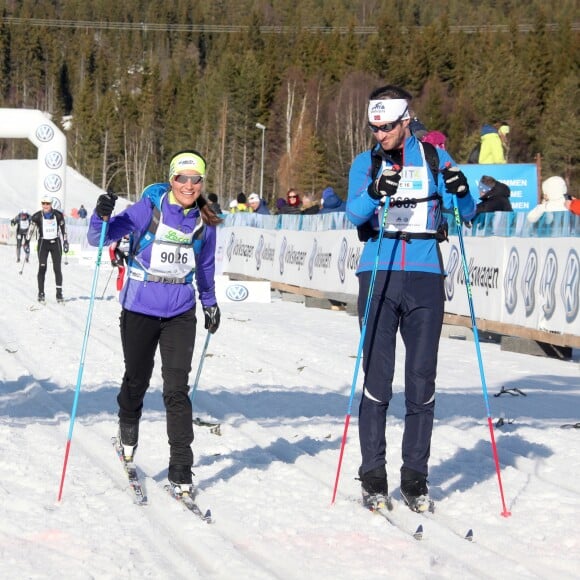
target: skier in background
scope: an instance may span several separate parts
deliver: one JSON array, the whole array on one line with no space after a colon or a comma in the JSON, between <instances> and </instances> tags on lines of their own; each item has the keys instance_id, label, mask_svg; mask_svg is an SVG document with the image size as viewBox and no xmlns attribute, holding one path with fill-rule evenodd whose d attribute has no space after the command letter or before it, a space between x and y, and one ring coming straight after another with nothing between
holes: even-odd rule
<instances>
[{"instance_id":1,"label":"skier in background","mask_svg":"<svg viewBox=\"0 0 580 580\"><path fill-rule=\"evenodd\" d=\"M26 238L30 225L30 214L23 208L11 221L11 225L16 227L16 247L17 263L20 262L21 250L23 250L26 256L24 261L29 262L29 254L30 250Z\"/></svg>"},{"instance_id":2,"label":"skier in background","mask_svg":"<svg viewBox=\"0 0 580 580\"><path fill-rule=\"evenodd\" d=\"M47 267L47 260L49 253L52 259L56 285L56 296L57 302L64 302L62 290L63 278L61 266L62 253L67 254L69 250L65 222L63 213L53 208L53 199L49 196L44 196L41 200L42 209L34 213L31 218L31 224L26 239L27 245L36 232L38 239L37 253L38 251L39 267L37 276L38 288L38 301L45 304L45 279Z\"/></svg>"}]
</instances>

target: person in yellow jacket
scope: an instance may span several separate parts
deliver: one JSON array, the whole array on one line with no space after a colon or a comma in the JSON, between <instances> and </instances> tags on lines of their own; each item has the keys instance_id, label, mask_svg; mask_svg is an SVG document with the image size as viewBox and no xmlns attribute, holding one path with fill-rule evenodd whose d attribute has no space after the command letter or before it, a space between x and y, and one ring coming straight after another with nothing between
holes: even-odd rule
<instances>
[{"instance_id":1,"label":"person in yellow jacket","mask_svg":"<svg viewBox=\"0 0 580 580\"><path fill-rule=\"evenodd\" d=\"M480 139L480 150L478 162L480 164L505 164L506 161L503 144L497 129L491 125L486 124L481 128Z\"/></svg>"}]
</instances>

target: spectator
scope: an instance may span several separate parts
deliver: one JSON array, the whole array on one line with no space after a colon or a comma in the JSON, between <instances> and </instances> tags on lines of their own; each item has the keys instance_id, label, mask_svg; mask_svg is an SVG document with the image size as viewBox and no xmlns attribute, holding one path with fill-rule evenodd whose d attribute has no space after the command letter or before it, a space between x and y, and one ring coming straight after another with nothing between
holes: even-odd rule
<instances>
[{"instance_id":1,"label":"spectator","mask_svg":"<svg viewBox=\"0 0 580 580\"><path fill-rule=\"evenodd\" d=\"M28 263L30 255L30 249L26 239L30 224L31 215L23 208L11 221L11 225L16 227L16 244L17 242L16 250L17 262L20 262L21 250L24 250L25 260Z\"/></svg>"},{"instance_id":2,"label":"spectator","mask_svg":"<svg viewBox=\"0 0 580 580\"><path fill-rule=\"evenodd\" d=\"M476 207L476 214L486 213L499 211L504 212L513 211L509 198L511 194L510 188L506 185L498 181L494 178L490 176L485 175L481 177L479 184L479 191L480 199Z\"/></svg>"},{"instance_id":3,"label":"spectator","mask_svg":"<svg viewBox=\"0 0 580 580\"><path fill-rule=\"evenodd\" d=\"M237 200L234 199L229 202L229 212L232 213L237 213L238 205L238 204Z\"/></svg>"},{"instance_id":4,"label":"spectator","mask_svg":"<svg viewBox=\"0 0 580 580\"><path fill-rule=\"evenodd\" d=\"M496 128L488 124L484 124L481 130L480 137L480 148L478 160L478 164L502 164L506 163L502 141Z\"/></svg>"},{"instance_id":5,"label":"spectator","mask_svg":"<svg viewBox=\"0 0 580 580\"><path fill-rule=\"evenodd\" d=\"M266 215L270 215L271 213L268 207L263 199L256 193L251 193L248 198L248 202L250 210L255 213Z\"/></svg>"},{"instance_id":6,"label":"spectator","mask_svg":"<svg viewBox=\"0 0 580 580\"><path fill-rule=\"evenodd\" d=\"M78 210L78 218L83 219L85 219L87 216L87 211L82 203Z\"/></svg>"},{"instance_id":7,"label":"spectator","mask_svg":"<svg viewBox=\"0 0 580 580\"><path fill-rule=\"evenodd\" d=\"M578 215L580 216L580 199L567 195L566 199L564 203L567 209L573 213L573 214Z\"/></svg>"},{"instance_id":8,"label":"spectator","mask_svg":"<svg viewBox=\"0 0 580 580\"><path fill-rule=\"evenodd\" d=\"M333 212L344 212L346 209L346 202L344 201L337 195L332 187L327 187L322 194L322 207L320 211L321 214Z\"/></svg>"},{"instance_id":9,"label":"spectator","mask_svg":"<svg viewBox=\"0 0 580 580\"><path fill-rule=\"evenodd\" d=\"M549 225L553 220L552 212L556 212L567 211L566 203L567 185L563 178L558 176L553 176L542 182L542 201L528 213L527 220L531 223L536 223L545 212L548 212L545 222Z\"/></svg>"},{"instance_id":10,"label":"spectator","mask_svg":"<svg viewBox=\"0 0 580 580\"><path fill-rule=\"evenodd\" d=\"M218 196L214 193L208 193L207 197L208 199L208 205L211 210L218 216L222 214L223 213L220 205L218 200Z\"/></svg>"},{"instance_id":11,"label":"spectator","mask_svg":"<svg viewBox=\"0 0 580 580\"><path fill-rule=\"evenodd\" d=\"M278 210L280 214L300 214L302 205L300 197L298 193L295 189L292 188L287 191L286 200L287 204Z\"/></svg>"},{"instance_id":12,"label":"spectator","mask_svg":"<svg viewBox=\"0 0 580 580\"><path fill-rule=\"evenodd\" d=\"M248 212L249 210L248 206L247 205L247 200L246 196L243 192L239 192L237 196L236 201L237 201L236 212Z\"/></svg>"},{"instance_id":13,"label":"spectator","mask_svg":"<svg viewBox=\"0 0 580 580\"><path fill-rule=\"evenodd\" d=\"M287 206L287 202L285 198L278 198L276 202L276 213L279 214L286 213L282 210Z\"/></svg>"},{"instance_id":14,"label":"spectator","mask_svg":"<svg viewBox=\"0 0 580 580\"><path fill-rule=\"evenodd\" d=\"M316 202L312 194L305 193L302 197L302 208L301 213L305 215L314 215L319 213L320 209L320 205Z\"/></svg>"},{"instance_id":15,"label":"spectator","mask_svg":"<svg viewBox=\"0 0 580 580\"><path fill-rule=\"evenodd\" d=\"M422 140L426 136L428 132L426 128L422 122L415 116L410 122L409 127L410 131L417 139Z\"/></svg>"},{"instance_id":16,"label":"spectator","mask_svg":"<svg viewBox=\"0 0 580 580\"><path fill-rule=\"evenodd\" d=\"M498 130L498 134L502 142L503 149L506 162L507 164L509 157L509 147L510 143L509 142L510 128L507 122L501 121L497 123Z\"/></svg>"},{"instance_id":17,"label":"spectator","mask_svg":"<svg viewBox=\"0 0 580 580\"><path fill-rule=\"evenodd\" d=\"M445 150L446 148L446 142L447 138L442 132L438 131L429 131L421 140L424 142L430 143L436 147Z\"/></svg>"}]
</instances>

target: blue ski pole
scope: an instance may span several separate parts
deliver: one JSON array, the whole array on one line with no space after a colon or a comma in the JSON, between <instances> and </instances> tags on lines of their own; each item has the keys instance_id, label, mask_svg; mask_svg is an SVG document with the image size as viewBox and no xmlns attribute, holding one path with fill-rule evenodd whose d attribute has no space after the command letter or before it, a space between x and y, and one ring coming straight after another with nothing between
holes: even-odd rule
<instances>
[{"instance_id":1,"label":"blue ski pole","mask_svg":"<svg viewBox=\"0 0 580 580\"><path fill-rule=\"evenodd\" d=\"M61 478L57 502L61 501L68 460L76 415L81 384L84 368L84 363L91 324L97 283L105 237L108 225L107 221L103 221L101 230L96 263L94 272L91 292L83 342L81 351L81 355L70 421Z\"/></svg>"},{"instance_id":2,"label":"blue ski pole","mask_svg":"<svg viewBox=\"0 0 580 580\"><path fill-rule=\"evenodd\" d=\"M202 370L203 365L208 347L211 335L211 334L208 330L206 337L203 349L201 355L194 384L191 393L190 398L193 407L193 402L196 394Z\"/></svg>"},{"instance_id":3,"label":"blue ski pole","mask_svg":"<svg viewBox=\"0 0 580 580\"><path fill-rule=\"evenodd\" d=\"M369 312L376 279L383 238L388 212L390 197L387 196L380 225L377 249L372 271L362 324L357 355L345 421L339 457L331 504L334 504L336 497L347 436L352 410L352 406L354 398L360 365L366 333ZM398 170L398 166L393 166L393 169Z\"/></svg>"},{"instance_id":4,"label":"blue ski pole","mask_svg":"<svg viewBox=\"0 0 580 580\"><path fill-rule=\"evenodd\" d=\"M485 404L494 460L498 481L501 500L503 510L501 515L508 518L511 514L506 506L502 482L497 446L495 440L493 424L490 410L488 394L479 339L479 336L473 301L472 292L462 230L462 224L455 196L453 196L453 206L455 222L457 229L466 289L471 319L472 328L476 350L482 387L483 396Z\"/></svg>"}]
</instances>

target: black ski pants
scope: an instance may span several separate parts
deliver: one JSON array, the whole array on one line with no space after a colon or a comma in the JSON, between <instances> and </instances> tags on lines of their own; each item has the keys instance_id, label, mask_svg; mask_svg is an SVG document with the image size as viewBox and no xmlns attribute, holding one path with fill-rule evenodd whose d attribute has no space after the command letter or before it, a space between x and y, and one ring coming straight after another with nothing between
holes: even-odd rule
<instances>
[{"instance_id":1,"label":"black ski pants","mask_svg":"<svg viewBox=\"0 0 580 580\"><path fill-rule=\"evenodd\" d=\"M363 350L364 387L359 409L359 435L362 457L361 474L386 464L386 415L393 392L393 381L395 366L396 337L399 329L405 348L404 388L406 409L402 445L403 466L427 475L435 404L435 384L438 349L444 313L444 279L442 275L420 272L378 271L370 306ZM362 272L359 276L358 314L362 325L372 272Z\"/></svg>"},{"instance_id":2,"label":"black ski pants","mask_svg":"<svg viewBox=\"0 0 580 580\"><path fill-rule=\"evenodd\" d=\"M63 278L61 266L61 259L62 255L61 244L59 239L50 240L40 239L38 245L38 253L39 267L37 275L38 288L38 292L44 294L45 286L45 278L47 269L48 255L50 254L52 261L56 285L58 288L62 288Z\"/></svg>"},{"instance_id":3,"label":"black ski pants","mask_svg":"<svg viewBox=\"0 0 580 580\"><path fill-rule=\"evenodd\" d=\"M158 345L161 357L163 385L163 399L166 411L166 426L170 449L170 457L169 464L191 467L193 463L193 453L191 447L193 440L192 408L189 396L189 379L196 335L196 322L195 307L185 313L169 318L154 317L126 310L122 311L120 317L120 330L125 363L125 373L117 399L119 406L119 417L121 421L129 423L138 423L142 413L144 397L149 387L154 365L155 355Z\"/></svg>"}]
</instances>

